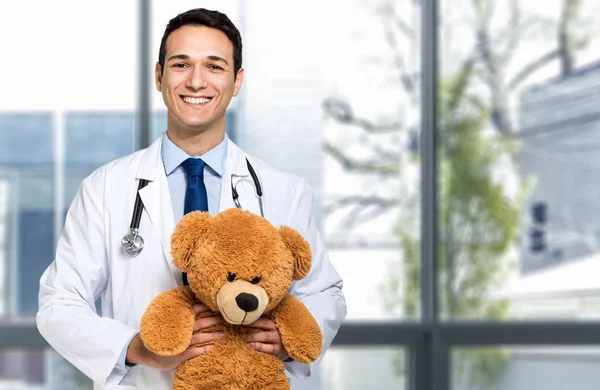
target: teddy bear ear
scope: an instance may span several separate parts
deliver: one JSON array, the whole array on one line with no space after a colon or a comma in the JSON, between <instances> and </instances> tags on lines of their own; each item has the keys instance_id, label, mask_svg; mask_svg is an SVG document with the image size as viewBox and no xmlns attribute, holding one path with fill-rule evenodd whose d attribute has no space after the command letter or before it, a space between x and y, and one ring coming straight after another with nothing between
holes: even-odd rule
<instances>
[{"instance_id":1,"label":"teddy bear ear","mask_svg":"<svg viewBox=\"0 0 600 390\"><path fill-rule=\"evenodd\" d=\"M171 252L173 259L173 264L183 272L188 272L188 261L190 256L208 234L212 226L212 216L206 212L195 211L187 214L176 225L175 230L171 237Z\"/></svg>"},{"instance_id":2,"label":"teddy bear ear","mask_svg":"<svg viewBox=\"0 0 600 390\"><path fill-rule=\"evenodd\" d=\"M309 272L311 267L312 255L310 246L308 242L295 230L286 226L280 226L279 231L283 241L294 257L294 267L293 280L299 280L305 277Z\"/></svg>"}]
</instances>

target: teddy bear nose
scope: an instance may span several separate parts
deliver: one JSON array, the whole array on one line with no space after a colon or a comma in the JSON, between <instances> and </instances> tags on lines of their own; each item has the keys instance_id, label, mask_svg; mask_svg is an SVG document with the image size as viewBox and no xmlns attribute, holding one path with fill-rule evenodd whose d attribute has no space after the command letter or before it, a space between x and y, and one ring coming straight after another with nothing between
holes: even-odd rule
<instances>
[{"instance_id":1,"label":"teddy bear nose","mask_svg":"<svg viewBox=\"0 0 600 390\"><path fill-rule=\"evenodd\" d=\"M235 299L238 307L246 312L251 312L257 309L259 304L258 299L255 295L250 294L246 293L239 293Z\"/></svg>"}]
</instances>

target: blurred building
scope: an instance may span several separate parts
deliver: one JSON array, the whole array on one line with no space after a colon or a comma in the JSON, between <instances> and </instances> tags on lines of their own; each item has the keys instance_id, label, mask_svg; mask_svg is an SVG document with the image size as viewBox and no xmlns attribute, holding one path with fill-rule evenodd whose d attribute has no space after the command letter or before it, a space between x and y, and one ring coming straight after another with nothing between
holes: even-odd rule
<instances>
[{"instance_id":1,"label":"blurred building","mask_svg":"<svg viewBox=\"0 0 600 390\"><path fill-rule=\"evenodd\" d=\"M575 321L600 319L600 204L600 186L595 178L600 166L600 61L577 70L567 76L534 86L523 93L520 105L520 126L518 137L521 142L519 164L523 178L532 180L533 190L528 198L522 215L519 275L506 287L501 296L510 300L510 318ZM515 390L535 388L554 389L597 389L600 385L596 373L600 363L600 349L593 347L520 347L511 349L510 359L495 388L499 390ZM535 372L544 374L531 376Z\"/></svg>"},{"instance_id":2,"label":"blurred building","mask_svg":"<svg viewBox=\"0 0 600 390\"><path fill-rule=\"evenodd\" d=\"M580 69L565 77L532 88L523 94L519 109L520 113L520 127L518 135L521 145L519 160L522 177L533 179L533 192L528 199L523 221L521 255L521 270L525 274L562 264L566 264L596 253L600 248L600 186L596 178L600 162L600 62Z\"/></svg>"}]
</instances>

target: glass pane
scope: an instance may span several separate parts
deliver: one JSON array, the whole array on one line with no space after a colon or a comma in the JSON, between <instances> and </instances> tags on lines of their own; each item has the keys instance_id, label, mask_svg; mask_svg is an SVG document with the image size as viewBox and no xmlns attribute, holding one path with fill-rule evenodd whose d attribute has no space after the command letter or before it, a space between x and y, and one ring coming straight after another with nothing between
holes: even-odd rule
<instances>
[{"instance_id":1,"label":"glass pane","mask_svg":"<svg viewBox=\"0 0 600 390\"><path fill-rule=\"evenodd\" d=\"M7 350L0 350L0 389L13 390L90 390L94 387L92 382L66 361L53 351L36 349L11 349Z\"/></svg>"},{"instance_id":2,"label":"glass pane","mask_svg":"<svg viewBox=\"0 0 600 390\"><path fill-rule=\"evenodd\" d=\"M33 316L37 310L38 285L40 276L53 259L55 244L62 227L65 213L82 179L93 170L109 160L132 152L134 148L134 117L137 89L136 69L137 41L137 3L112 0L96 3L84 3L74 0L57 2L25 1L0 3L0 35L6 38L2 40L2 49L9 55L0 64L0 73L4 75L0 100L0 316ZM27 15L27 24L22 21L20 15ZM112 28L105 28L108 19Z\"/></svg>"},{"instance_id":3,"label":"glass pane","mask_svg":"<svg viewBox=\"0 0 600 390\"><path fill-rule=\"evenodd\" d=\"M600 367L600 351L599 347L555 346L533 347L528 346L508 347L454 349L452 355L452 390L562 390L566 389L589 390L596 390L600 385L600 381L597 374Z\"/></svg>"},{"instance_id":4,"label":"glass pane","mask_svg":"<svg viewBox=\"0 0 600 390\"><path fill-rule=\"evenodd\" d=\"M33 314L37 309L37 297L39 277L47 265L53 249L54 236L53 217L54 182L52 178L53 168L52 115L36 113L0 113L0 202L0 288L0 313L6 316L19 314Z\"/></svg>"},{"instance_id":5,"label":"glass pane","mask_svg":"<svg viewBox=\"0 0 600 390\"><path fill-rule=\"evenodd\" d=\"M470 318L491 320L548 318L577 320L598 317L599 281L593 276L597 273L600 232L597 182L591 179L597 172L600 117L597 110L600 87L599 39L595 31L600 3L593 0L572 1L550 0L541 7L534 1L495 0L483 2L461 1L441 1L440 45L438 179L439 185L439 279L441 318Z\"/></svg>"},{"instance_id":6,"label":"glass pane","mask_svg":"<svg viewBox=\"0 0 600 390\"><path fill-rule=\"evenodd\" d=\"M65 116L65 188L64 197L70 201L65 204L65 212L76 193L83 179L100 166L110 161L134 152L136 140L135 117L134 113L102 112L92 112L70 113Z\"/></svg>"},{"instance_id":7,"label":"glass pane","mask_svg":"<svg viewBox=\"0 0 600 390\"><path fill-rule=\"evenodd\" d=\"M419 317L419 260L420 172L419 149L420 125L419 114L420 2L364 1L331 5L329 17L337 19L335 33L328 29L322 42L324 60L318 62L326 65L320 72L328 78L327 87L320 101L325 117L322 137L323 163L321 216L331 259L344 279L348 304L348 320L410 319Z\"/></svg>"},{"instance_id":8,"label":"glass pane","mask_svg":"<svg viewBox=\"0 0 600 390\"><path fill-rule=\"evenodd\" d=\"M65 213L83 178L104 163L133 151L135 98L136 92L135 64L137 29L135 3L125 4L112 0L98 4L85 4L72 0L55 4L29 0L7 6L0 3L0 32L4 37L17 35L19 39L3 39L3 49L10 53L11 60L0 63L0 71L6 75L0 105L0 318L34 316L38 307L38 285L41 274L54 258L55 243L62 228ZM0 389L70 389L91 388L91 384L80 373L51 351L12 350L0 353ZM28 15L28 25L13 15ZM110 20L114 27L106 31L105 20ZM73 17L73 15L94 15L94 17Z\"/></svg>"},{"instance_id":9,"label":"glass pane","mask_svg":"<svg viewBox=\"0 0 600 390\"><path fill-rule=\"evenodd\" d=\"M324 358L318 371L321 387L312 386L305 389L340 390L362 390L366 389L381 390L402 390L407 388L407 375L405 375L405 351L402 347L396 349L387 347L383 348L376 347L354 348L345 348L338 347L330 349Z\"/></svg>"}]
</instances>

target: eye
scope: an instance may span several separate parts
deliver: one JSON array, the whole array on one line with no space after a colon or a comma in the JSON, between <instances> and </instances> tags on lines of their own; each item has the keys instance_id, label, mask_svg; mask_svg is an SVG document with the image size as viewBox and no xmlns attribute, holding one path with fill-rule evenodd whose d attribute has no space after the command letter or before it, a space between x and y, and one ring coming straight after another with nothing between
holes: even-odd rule
<instances>
[{"instance_id":1,"label":"eye","mask_svg":"<svg viewBox=\"0 0 600 390\"><path fill-rule=\"evenodd\" d=\"M217 65L212 64L208 66L210 67L209 68L213 70L222 70L223 68Z\"/></svg>"},{"instance_id":2,"label":"eye","mask_svg":"<svg viewBox=\"0 0 600 390\"><path fill-rule=\"evenodd\" d=\"M227 277L227 281L229 282L233 282L236 278L236 274L234 273L228 272Z\"/></svg>"},{"instance_id":3,"label":"eye","mask_svg":"<svg viewBox=\"0 0 600 390\"><path fill-rule=\"evenodd\" d=\"M260 275L255 277L251 280L252 285L253 284L257 284L261 281L261 277Z\"/></svg>"}]
</instances>

